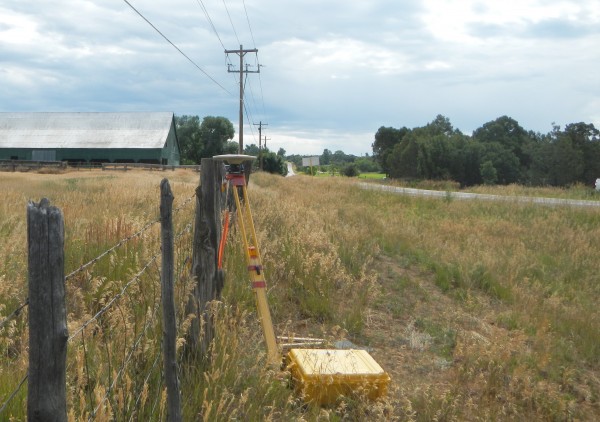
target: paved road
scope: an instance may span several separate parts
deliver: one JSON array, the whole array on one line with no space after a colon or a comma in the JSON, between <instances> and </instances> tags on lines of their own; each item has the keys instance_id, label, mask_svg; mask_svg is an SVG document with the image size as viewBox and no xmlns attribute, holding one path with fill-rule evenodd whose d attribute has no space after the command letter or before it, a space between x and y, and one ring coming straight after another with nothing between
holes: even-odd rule
<instances>
[{"instance_id":1,"label":"paved road","mask_svg":"<svg viewBox=\"0 0 600 422\"><path fill-rule=\"evenodd\" d=\"M459 192L455 192L437 191L407 188L363 182L358 184L365 189L380 190L405 195L449 198L463 200L467 199L501 201L510 201L522 203L533 203L547 205L564 205L582 207L600 207L600 201L578 200L521 196L505 196L482 194Z\"/></svg>"},{"instance_id":2,"label":"paved road","mask_svg":"<svg viewBox=\"0 0 600 422\"><path fill-rule=\"evenodd\" d=\"M294 171L293 172L293 167L292 163L288 162L287 164L288 170L288 172L286 176L287 177L295 176L296 175Z\"/></svg>"}]
</instances>

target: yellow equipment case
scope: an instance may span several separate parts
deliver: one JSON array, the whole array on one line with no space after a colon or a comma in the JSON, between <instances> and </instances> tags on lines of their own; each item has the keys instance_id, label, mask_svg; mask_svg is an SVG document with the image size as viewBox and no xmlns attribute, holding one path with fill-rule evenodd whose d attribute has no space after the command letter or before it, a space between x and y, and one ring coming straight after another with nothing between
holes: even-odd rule
<instances>
[{"instance_id":1,"label":"yellow equipment case","mask_svg":"<svg viewBox=\"0 0 600 422\"><path fill-rule=\"evenodd\" d=\"M341 396L346 396L354 394L367 396L371 399L376 399L386 395L390 380L389 376L373 358L365 350L309 349L291 349L288 354L288 367L295 383L295 387L307 402L311 402L322 405L334 403Z\"/></svg>"}]
</instances>

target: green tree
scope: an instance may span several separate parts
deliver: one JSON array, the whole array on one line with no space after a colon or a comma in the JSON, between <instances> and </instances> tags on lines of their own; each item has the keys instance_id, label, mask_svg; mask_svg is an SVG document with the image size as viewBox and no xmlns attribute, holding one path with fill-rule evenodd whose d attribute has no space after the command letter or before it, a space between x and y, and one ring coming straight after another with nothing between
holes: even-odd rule
<instances>
[{"instance_id":1,"label":"green tree","mask_svg":"<svg viewBox=\"0 0 600 422\"><path fill-rule=\"evenodd\" d=\"M469 137L461 142L455 151L455 157L452 166L452 173L454 180L460 182L462 186L469 186L481 184L482 180L480 172L480 164L484 149L482 145Z\"/></svg>"},{"instance_id":2,"label":"green tree","mask_svg":"<svg viewBox=\"0 0 600 422\"><path fill-rule=\"evenodd\" d=\"M237 154L239 150L239 143L235 141L227 141L223 150L223 154Z\"/></svg>"},{"instance_id":3,"label":"green tree","mask_svg":"<svg viewBox=\"0 0 600 422\"><path fill-rule=\"evenodd\" d=\"M355 162L354 161L356 157L355 156L350 154L350 155L345 154L342 150L337 150L332 154L331 159L331 163L334 164L340 165L340 166L346 163L353 162Z\"/></svg>"},{"instance_id":4,"label":"green tree","mask_svg":"<svg viewBox=\"0 0 600 422\"><path fill-rule=\"evenodd\" d=\"M342 174L347 177L355 177L359 176L360 172L358 169L357 165L354 163L348 163L342 168L341 173Z\"/></svg>"},{"instance_id":5,"label":"green tree","mask_svg":"<svg viewBox=\"0 0 600 422\"><path fill-rule=\"evenodd\" d=\"M400 143L395 145L392 151L388 156L388 159L386 164L389 172L389 176L393 178L403 178L414 179L419 177L418 160L419 147L417 137L417 135L412 131L405 135Z\"/></svg>"},{"instance_id":6,"label":"green tree","mask_svg":"<svg viewBox=\"0 0 600 422\"><path fill-rule=\"evenodd\" d=\"M481 164L480 171L484 184L489 185L495 185L498 179L496 170L492 162L488 160Z\"/></svg>"},{"instance_id":7,"label":"green tree","mask_svg":"<svg viewBox=\"0 0 600 422\"><path fill-rule=\"evenodd\" d=\"M593 124L587 124L582 122L567 125L564 130L563 135L570 138L574 148L582 152L583 156L583 164L584 168L581 177L581 182L590 185L594 185L596 178L600 177L600 132L595 128Z\"/></svg>"},{"instance_id":8,"label":"green tree","mask_svg":"<svg viewBox=\"0 0 600 422\"><path fill-rule=\"evenodd\" d=\"M210 116L204 117L201 123L198 116L189 116L185 115L175 117L176 130L180 146L181 154L183 163L196 164L200 163L201 158L206 158L225 153L237 153L237 148L233 151L228 141L232 139L235 133L232 123L226 117L216 117Z\"/></svg>"},{"instance_id":9,"label":"green tree","mask_svg":"<svg viewBox=\"0 0 600 422\"><path fill-rule=\"evenodd\" d=\"M566 186L582 180L585 168L583 152L574 142L570 136L561 133L553 144L550 149L550 180L552 185L559 186Z\"/></svg>"},{"instance_id":10,"label":"green tree","mask_svg":"<svg viewBox=\"0 0 600 422\"><path fill-rule=\"evenodd\" d=\"M367 156L363 157L360 157L355 160L355 164L356 164L360 172L377 172L381 171L381 169L377 162L371 157Z\"/></svg>"},{"instance_id":11,"label":"green tree","mask_svg":"<svg viewBox=\"0 0 600 422\"><path fill-rule=\"evenodd\" d=\"M185 115L181 116L175 116L175 125L181 153L181 161L185 164L194 164L199 163L202 156L203 145L200 130L200 120L198 116L192 116Z\"/></svg>"},{"instance_id":12,"label":"green tree","mask_svg":"<svg viewBox=\"0 0 600 422\"><path fill-rule=\"evenodd\" d=\"M320 164L325 165L329 165L331 162L332 152L328 149L324 149L324 150L320 158Z\"/></svg>"},{"instance_id":13,"label":"green tree","mask_svg":"<svg viewBox=\"0 0 600 422\"><path fill-rule=\"evenodd\" d=\"M374 158L379 164L386 175L390 175L390 169L389 165L396 160L388 158L392 153L394 149L402 140L409 131L406 127L400 129L396 129L392 127L385 127L381 126L375 134L375 139L372 145L373 153Z\"/></svg>"},{"instance_id":14,"label":"green tree","mask_svg":"<svg viewBox=\"0 0 600 422\"><path fill-rule=\"evenodd\" d=\"M439 113L433 121L427 124L423 129L431 135L444 135L449 136L456 132L455 131L449 119Z\"/></svg>"},{"instance_id":15,"label":"green tree","mask_svg":"<svg viewBox=\"0 0 600 422\"><path fill-rule=\"evenodd\" d=\"M262 158L263 162L263 170L270 173L279 174L284 176L287 175L288 170L287 165L283 157L278 155L273 152L266 151L268 152L263 152Z\"/></svg>"},{"instance_id":16,"label":"green tree","mask_svg":"<svg viewBox=\"0 0 600 422\"><path fill-rule=\"evenodd\" d=\"M594 133L593 126L586 128L586 124L581 124L568 125L563 132L558 125L553 126L552 132L546 135L536 135L532 149L532 164L529 172L531 182L540 185L565 186L578 182L583 182L593 186L596 177L594 169L598 169L598 160L600 160L600 145Z\"/></svg>"},{"instance_id":17,"label":"green tree","mask_svg":"<svg viewBox=\"0 0 600 422\"><path fill-rule=\"evenodd\" d=\"M246 144L244 148L244 154L258 157L260 151L258 146L255 144Z\"/></svg>"},{"instance_id":18,"label":"green tree","mask_svg":"<svg viewBox=\"0 0 600 422\"><path fill-rule=\"evenodd\" d=\"M202 157L211 157L217 155L223 154L227 141L233 139L235 132L233 125L229 119L222 117L208 116L204 118L200 127L200 132L203 145Z\"/></svg>"},{"instance_id":19,"label":"green tree","mask_svg":"<svg viewBox=\"0 0 600 422\"><path fill-rule=\"evenodd\" d=\"M278 150L277 155L283 158L285 158L286 154L286 150L282 148L278 148L280 149Z\"/></svg>"},{"instance_id":20,"label":"green tree","mask_svg":"<svg viewBox=\"0 0 600 422\"><path fill-rule=\"evenodd\" d=\"M501 144L497 142L493 142L489 143L483 144L482 163L489 161L491 162L497 173L497 183L504 185L519 182L521 175L521 170L518 157L510 150L506 148Z\"/></svg>"},{"instance_id":21,"label":"green tree","mask_svg":"<svg viewBox=\"0 0 600 422\"><path fill-rule=\"evenodd\" d=\"M531 164L532 158L527 152L531 149L527 147L532 141L527 132L521 127L517 121L507 116L502 116L492 121L488 122L473 132L473 139L484 144L497 143L516 156L519 161L519 175L509 183L522 180L528 169ZM500 184L503 177L499 168L495 166L499 171L499 178Z\"/></svg>"}]
</instances>

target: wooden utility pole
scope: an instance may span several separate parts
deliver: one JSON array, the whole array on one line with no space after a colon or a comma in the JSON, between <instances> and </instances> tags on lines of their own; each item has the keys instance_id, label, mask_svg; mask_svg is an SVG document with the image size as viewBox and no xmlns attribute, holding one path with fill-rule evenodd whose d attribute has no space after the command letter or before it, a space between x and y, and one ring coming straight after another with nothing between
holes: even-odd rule
<instances>
[{"instance_id":1,"label":"wooden utility pole","mask_svg":"<svg viewBox=\"0 0 600 422\"><path fill-rule=\"evenodd\" d=\"M262 121L259 121L259 124L253 124L259 126L259 167L262 171L262 125L267 126L268 124L269 123L265 123L263 124Z\"/></svg>"},{"instance_id":2,"label":"wooden utility pole","mask_svg":"<svg viewBox=\"0 0 600 422\"><path fill-rule=\"evenodd\" d=\"M225 54L238 54L240 59L239 68L240 89L240 93L239 120L239 154L243 154L243 107L244 85L244 73L260 73L260 65L257 70L251 71L247 69L249 68L244 69L244 57L246 53L256 53L259 51L256 49L248 49L244 50L241 44L239 50L225 50ZM228 65L228 73L234 73L239 72L231 69L231 65Z\"/></svg>"}]
</instances>

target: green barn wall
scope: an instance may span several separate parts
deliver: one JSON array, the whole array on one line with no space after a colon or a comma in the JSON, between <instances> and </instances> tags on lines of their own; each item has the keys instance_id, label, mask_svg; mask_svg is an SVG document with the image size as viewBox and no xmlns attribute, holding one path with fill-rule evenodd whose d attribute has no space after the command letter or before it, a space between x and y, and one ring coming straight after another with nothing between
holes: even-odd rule
<instances>
[{"instance_id":1,"label":"green barn wall","mask_svg":"<svg viewBox=\"0 0 600 422\"><path fill-rule=\"evenodd\" d=\"M99 162L146 162L163 163L163 158L167 159L166 164L177 164L173 163L173 159L169 160L172 153L165 149L79 149L75 148L61 149L44 149L36 148L35 151L56 151L56 161L76 161ZM0 149L0 159L8 160L15 158L21 160L32 160L32 149Z\"/></svg>"},{"instance_id":2,"label":"green barn wall","mask_svg":"<svg viewBox=\"0 0 600 422\"><path fill-rule=\"evenodd\" d=\"M68 148L61 149L49 148L48 149L36 148L35 151L56 151L56 161L74 161L97 162L139 162L178 165L180 164L180 154L179 147L173 127L172 127L167 138L164 149L141 149L137 148L123 149L90 149ZM32 153L35 149L19 148L0 148L0 160L8 160L12 159L23 160L32 160Z\"/></svg>"}]
</instances>

